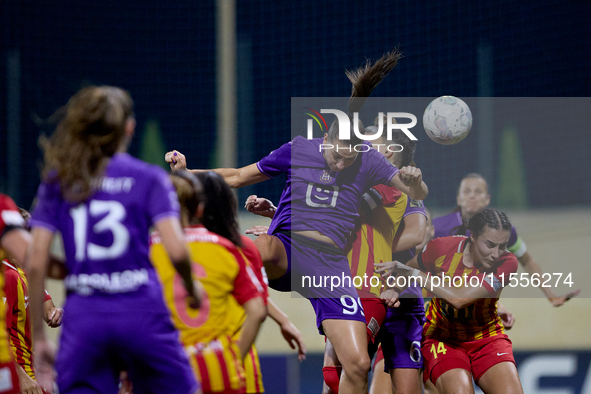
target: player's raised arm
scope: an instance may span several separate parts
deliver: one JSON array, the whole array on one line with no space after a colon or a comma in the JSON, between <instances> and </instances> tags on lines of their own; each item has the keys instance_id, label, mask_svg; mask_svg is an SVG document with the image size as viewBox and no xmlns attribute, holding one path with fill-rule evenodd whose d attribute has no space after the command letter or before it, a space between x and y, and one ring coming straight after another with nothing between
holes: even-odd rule
<instances>
[{"instance_id":1,"label":"player's raised arm","mask_svg":"<svg viewBox=\"0 0 591 394\"><path fill-rule=\"evenodd\" d=\"M271 179L260 171L256 163L240 168L225 168L213 169L211 170L221 175L231 188L238 188L258 183L269 179ZM166 162L169 163L172 170L181 169L187 169L186 156L175 150L166 153L165 158ZM188 170L195 173L208 170Z\"/></svg>"},{"instance_id":2,"label":"player's raised arm","mask_svg":"<svg viewBox=\"0 0 591 394\"><path fill-rule=\"evenodd\" d=\"M390 184L406 194L410 197L416 200L424 200L428 194L428 189L426 184L422 180L422 173L420 169L412 166L401 167L399 172L391 179Z\"/></svg>"}]
</instances>

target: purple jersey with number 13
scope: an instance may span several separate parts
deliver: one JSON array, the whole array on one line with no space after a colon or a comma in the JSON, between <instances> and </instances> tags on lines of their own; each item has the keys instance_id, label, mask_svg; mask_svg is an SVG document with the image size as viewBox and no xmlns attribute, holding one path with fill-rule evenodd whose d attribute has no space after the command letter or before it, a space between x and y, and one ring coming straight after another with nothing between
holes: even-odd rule
<instances>
[{"instance_id":1,"label":"purple jersey with number 13","mask_svg":"<svg viewBox=\"0 0 591 394\"><path fill-rule=\"evenodd\" d=\"M95 193L85 202L73 204L63 199L58 182L44 182L40 185L37 196L37 205L33 214L32 225L46 228L52 231L61 231L69 274L65 281L65 286L68 293L67 308L69 313L78 312L121 312L136 311L167 312L163 299L160 285L148 256L149 228L160 219L179 216L179 207L175 191L165 171L136 159L125 153L118 153L112 157Z\"/></svg>"}]
</instances>

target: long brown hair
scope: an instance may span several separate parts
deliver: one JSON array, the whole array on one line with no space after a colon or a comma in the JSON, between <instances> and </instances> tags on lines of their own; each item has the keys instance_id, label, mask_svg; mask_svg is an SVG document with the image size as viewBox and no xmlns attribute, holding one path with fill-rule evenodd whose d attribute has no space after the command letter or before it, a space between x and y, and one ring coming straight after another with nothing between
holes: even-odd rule
<instances>
[{"instance_id":1,"label":"long brown hair","mask_svg":"<svg viewBox=\"0 0 591 394\"><path fill-rule=\"evenodd\" d=\"M349 117L352 118L354 112L359 112L367 99L380 82L382 81L395 66L402 55L397 49L386 53L379 59L374 62L367 60L365 65L353 70L345 70L346 75L352 84L352 91L349 102ZM339 132L338 127L338 122L335 120L331 125L328 132L330 141L335 141ZM354 144L362 143L353 132L350 140ZM359 119L359 130L362 135L366 133Z\"/></svg>"},{"instance_id":2,"label":"long brown hair","mask_svg":"<svg viewBox=\"0 0 591 394\"><path fill-rule=\"evenodd\" d=\"M49 138L42 136L40 140L40 145L44 153L44 160L43 179L50 177L59 181L62 194L67 200L74 202L82 201L88 198L94 191L93 185L101 176L109 160L119 149L124 138L127 121L133 117L133 102L128 92L119 88L110 86L90 86L82 89L69 99L68 103L56 113L62 116L53 135Z\"/></svg>"}]
</instances>

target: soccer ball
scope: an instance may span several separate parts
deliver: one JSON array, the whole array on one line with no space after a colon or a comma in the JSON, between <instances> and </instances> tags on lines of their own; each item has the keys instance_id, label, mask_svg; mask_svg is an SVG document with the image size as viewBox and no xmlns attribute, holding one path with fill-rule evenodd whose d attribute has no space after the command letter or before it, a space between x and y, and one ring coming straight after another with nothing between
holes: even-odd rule
<instances>
[{"instance_id":1,"label":"soccer ball","mask_svg":"<svg viewBox=\"0 0 591 394\"><path fill-rule=\"evenodd\" d=\"M468 134L472 125L472 115L470 110L466 103L460 99L453 96L441 96L430 103L426 109L423 116L423 125L428 136L434 141L443 145L452 145L457 143L464 139Z\"/></svg>"}]
</instances>

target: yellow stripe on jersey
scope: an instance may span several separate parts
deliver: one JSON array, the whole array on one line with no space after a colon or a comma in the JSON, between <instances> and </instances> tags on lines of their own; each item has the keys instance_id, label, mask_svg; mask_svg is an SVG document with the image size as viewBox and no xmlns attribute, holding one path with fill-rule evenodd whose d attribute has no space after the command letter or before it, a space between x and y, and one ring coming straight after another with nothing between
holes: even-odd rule
<instances>
[{"instance_id":1,"label":"yellow stripe on jersey","mask_svg":"<svg viewBox=\"0 0 591 394\"><path fill-rule=\"evenodd\" d=\"M244 361L244 368L246 380L246 394L254 394L263 393L264 389L261 370L259 357L258 352L254 343L249 352L243 361Z\"/></svg>"},{"instance_id":2,"label":"yellow stripe on jersey","mask_svg":"<svg viewBox=\"0 0 591 394\"><path fill-rule=\"evenodd\" d=\"M233 319L229 305L236 300L232 295L234 287L234 282L239 270L239 266L234 255L223 246L215 243L199 242L190 242L189 247L193 264L193 270L203 287L201 308L197 311L191 309L186 305L183 286L162 245L156 244L151 246L151 259L161 279L166 303L171 311L174 323L180 333L181 342L186 346L192 345L196 343L206 343L220 336L233 334L231 323Z\"/></svg>"},{"instance_id":3,"label":"yellow stripe on jersey","mask_svg":"<svg viewBox=\"0 0 591 394\"><path fill-rule=\"evenodd\" d=\"M10 346L8 334L6 328L6 301L4 289L5 281L4 275L0 268L0 296L5 301L0 304L0 363L4 364L13 361L12 351ZM4 250L0 248L0 261L4 259L5 255Z\"/></svg>"},{"instance_id":4,"label":"yellow stripe on jersey","mask_svg":"<svg viewBox=\"0 0 591 394\"><path fill-rule=\"evenodd\" d=\"M347 252L347 256L353 277L362 277L367 274L368 280L364 280L358 289L370 292L376 296L380 295L381 287L369 287L373 275L379 279L373 283L381 283L380 276L374 272L374 264L383 261L391 261L392 257L393 245L395 237L407 206L407 196L402 193L395 203L387 206L380 206L369 212L361 214L362 224L357 229L353 237L354 241ZM362 287L367 283L368 287Z\"/></svg>"}]
</instances>

